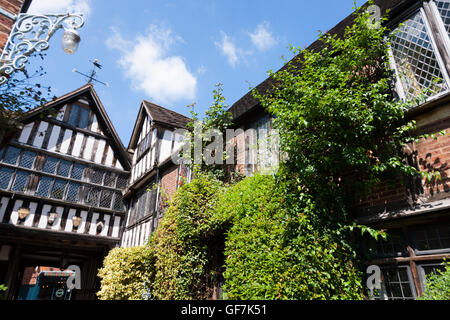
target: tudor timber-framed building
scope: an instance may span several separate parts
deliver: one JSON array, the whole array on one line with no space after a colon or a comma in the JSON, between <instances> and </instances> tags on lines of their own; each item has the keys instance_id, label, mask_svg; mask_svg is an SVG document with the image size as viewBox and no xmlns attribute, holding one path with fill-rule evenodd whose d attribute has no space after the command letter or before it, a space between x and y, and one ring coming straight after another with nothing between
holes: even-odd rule
<instances>
[{"instance_id":1,"label":"tudor timber-framed building","mask_svg":"<svg viewBox=\"0 0 450 320\"><path fill-rule=\"evenodd\" d=\"M0 160L0 245L0 283L6 279L9 287L8 299L17 297L17 277L26 265L58 264L62 267L69 264L82 264L82 290L74 297L81 299L94 298L96 269L107 250L118 245L129 247L143 244L156 227L164 212L162 195L170 196L177 189L181 176L189 177L187 170L172 163L169 158L182 140L172 133L176 128L185 128L189 118L146 101L142 102L127 151L121 144L93 88L88 85L60 98L51 104L58 112L56 116L44 114L45 108L36 109L24 119L24 127L2 152ZM446 128L447 134L436 141L429 139L410 146L412 160L423 170L439 170L442 179L429 181L400 181L395 184L384 183L377 188L372 196L362 200L355 206L354 218L359 223L386 229L390 237L387 242L365 243L362 249L367 256L367 263L381 266L383 273L384 299L413 299L422 293L426 284L425 275L438 270L444 258L450 258L450 199L449 195L450 123L450 0L375 0L382 12L390 11L389 28L398 31L393 41L391 65L396 74L396 92L401 99L415 97L421 90L430 86L434 78L442 79L425 103L411 109L406 116L416 120L419 133L432 133ZM271 118L249 92L230 108L236 128L271 130ZM249 154L246 150L237 155L237 169L248 176L259 167L249 163ZM328 32L342 35L346 26L352 23L354 17L348 16ZM126 208L115 207L115 199L120 199L120 193L126 201ZM243 133L234 139L237 145L252 137ZM264 91L270 87L271 80L267 79L257 87ZM321 43L317 40L308 49L321 49ZM73 117L70 105L81 107ZM73 224L78 216L82 220L76 229ZM51 128L53 132L56 127L60 128L58 134L46 133ZM110 176L118 176L112 184ZM50 224L49 216L57 218ZM101 199L110 205L107 209Z\"/></svg>"},{"instance_id":2,"label":"tudor timber-framed building","mask_svg":"<svg viewBox=\"0 0 450 320\"><path fill-rule=\"evenodd\" d=\"M26 114L22 121L25 126L0 150L0 282L8 286L7 299L27 299L27 288L20 281L29 268L52 267L63 269L76 264L81 270L81 289L74 292L71 299L94 299L98 288L97 270L108 251L119 244L126 213L122 195L128 181L130 166L129 158L92 85L88 84Z\"/></svg>"}]
</instances>

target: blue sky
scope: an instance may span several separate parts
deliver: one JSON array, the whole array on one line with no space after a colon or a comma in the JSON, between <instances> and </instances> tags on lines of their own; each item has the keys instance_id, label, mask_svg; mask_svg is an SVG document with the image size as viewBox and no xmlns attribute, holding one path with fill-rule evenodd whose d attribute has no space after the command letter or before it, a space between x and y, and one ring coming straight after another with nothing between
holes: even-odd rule
<instances>
[{"instance_id":1,"label":"blue sky","mask_svg":"<svg viewBox=\"0 0 450 320\"><path fill-rule=\"evenodd\" d=\"M175 1L151 0L132 0L128 1L110 0L33 0L29 13L42 13L85 12L86 24L80 31L81 41L79 49L74 55L66 55L61 49L62 30L52 37L44 62L39 59L30 61L30 69L41 63L48 74L39 81L52 87L54 95L62 95L85 84L87 80L72 72L74 68L85 73L93 69L89 61L97 58L104 67L98 74L98 79L109 83L110 87L95 85L96 90L106 109L123 143L127 146L141 101L145 99L189 116L189 104L196 103L195 110L201 117L212 101L212 91L217 83L222 82L226 103L230 106L249 91L250 86L256 86L266 78L268 70L278 70L282 65L281 57L292 58L288 45L305 47L317 39L318 30L327 31L352 12L353 0L323 0L319 1L291 0L182 0ZM362 5L365 1L359 0L356 5Z\"/></svg>"}]
</instances>

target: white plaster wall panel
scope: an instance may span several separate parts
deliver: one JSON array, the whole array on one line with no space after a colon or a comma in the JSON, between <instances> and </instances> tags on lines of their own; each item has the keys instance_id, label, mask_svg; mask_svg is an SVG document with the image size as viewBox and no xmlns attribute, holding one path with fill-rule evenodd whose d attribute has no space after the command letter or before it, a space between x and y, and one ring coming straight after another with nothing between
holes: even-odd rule
<instances>
[{"instance_id":1,"label":"white plaster wall panel","mask_svg":"<svg viewBox=\"0 0 450 320\"><path fill-rule=\"evenodd\" d=\"M99 140L95 158L94 161L96 163L101 164L102 159L104 150L106 143L106 141L102 139L100 140Z\"/></svg>"},{"instance_id":2,"label":"white plaster wall panel","mask_svg":"<svg viewBox=\"0 0 450 320\"><path fill-rule=\"evenodd\" d=\"M105 165L109 166L113 166L112 165L114 158L114 153L111 147L109 147L107 155L105 162Z\"/></svg>"},{"instance_id":3,"label":"white plaster wall panel","mask_svg":"<svg viewBox=\"0 0 450 320\"><path fill-rule=\"evenodd\" d=\"M24 222L24 226L28 227L32 227L33 222L34 218L36 212L37 204L36 202L31 202L29 206L30 212L30 213L26 218Z\"/></svg>"},{"instance_id":4,"label":"white plaster wall panel","mask_svg":"<svg viewBox=\"0 0 450 320\"><path fill-rule=\"evenodd\" d=\"M109 227L110 223L111 215L105 215L104 218L104 227L101 232L100 235L104 237L108 237L107 236L109 230Z\"/></svg>"},{"instance_id":5,"label":"white plaster wall panel","mask_svg":"<svg viewBox=\"0 0 450 320\"><path fill-rule=\"evenodd\" d=\"M57 231L61 230L60 229L62 218L63 213L64 209L63 207L57 207L55 211L58 213L56 220L54 222L51 227L51 230Z\"/></svg>"},{"instance_id":6,"label":"white plaster wall panel","mask_svg":"<svg viewBox=\"0 0 450 320\"><path fill-rule=\"evenodd\" d=\"M49 151L56 152L56 148L61 128L61 127L54 125L51 133L50 138L48 143L47 148Z\"/></svg>"},{"instance_id":7,"label":"white plaster wall panel","mask_svg":"<svg viewBox=\"0 0 450 320\"><path fill-rule=\"evenodd\" d=\"M87 138L86 147L85 145L84 154L81 156L85 159L90 160L92 155L94 143L95 143L95 138L91 136Z\"/></svg>"},{"instance_id":8,"label":"white plaster wall panel","mask_svg":"<svg viewBox=\"0 0 450 320\"><path fill-rule=\"evenodd\" d=\"M76 136L73 148L72 153L73 156L80 157L81 149L83 141L84 136L85 135L81 133L77 133Z\"/></svg>"},{"instance_id":9,"label":"white plaster wall panel","mask_svg":"<svg viewBox=\"0 0 450 320\"><path fill-rule=\"evenodd\" d=\"M82 219L82 220L78 228L77 233L84 233L87 220L87 216L88 212L86 211L81 211L80 216Z\"/></svg>"},{"instance_id":10,"label":"white plaster wall panel","mask_svg":"<svg viewBox=\"0 0 450 320\"><path fill-rule=\"evenodd\" d=\"M170 131L169 130L165 130L164 133L163 138L161 141L161 149L160 154L159 163L161 163L169 157L171 152L172 141L172 137L173 133Z\"/></svg>"},{"instance_id":11,"label":"white plaster wall panel","mask_svg":"<svg viewBox=\"0 0 450 320\"><path fill-rule=\"evenodd\" d=\"M33 142L32 145L38 148L41 148L46 134L46 131L48 127L48 123L43 121L41 121L37 131Z\"/></svg>"},{"instance_id":12,"label":"white plaster wall panel","mask_svg":"<svg viewBox=\"0 0 450 320\"><path fill-rule=\"evenodd\" d=\"M96 117L94 114L92 123L91 127L91 131L96 132L98 132L99 127L98 126L98 122Z\"/></svg>"},{"instance_id":13,"label":"white plaster wall panel","mask_svg":"<svg viewBox=\"0 0 450 320\"><path fill-rule=\"evenodd\" d=\"M43 229L45 229L47 225L48 221L49 211L51 210L51 206L49 205L44 205L42 209L41 214L40 220L38 226L38 228Z\"/></svg>"},{"instance_id":14,"label":"white plaster wall panel","mask_svg":"<svg viewBox=\"0 0 450 320\"><path fill-rule=\"evenodd\" d=\"M21 132L21 134L18 140L21 143L27 143L29 137L31 133L32 129L34 125L34 122L33 122L24 126Z\"/></svg>"},{"instance_id":15,"label":"white plaster wall panel","mask_svg":"<svg viewBox=\"0 0 450 320\"><path fill-rule=\"evenodd\" d=\"M68 151L70 144L72 136L72 130L66 129L64 133L63 141L62 141L61 145L60 152L66 154Z\"/></svg>"},{"instance_id":16,"label":"white plaster wall panel","mask_svg":"<svg viewBox=\"0 0 450 320\"><path fill-rule=\"evenodd\" d=\"M17 225L18 219L18 211L21 206L22 206L23 202L22 200L16 200L14 204L14 206L11 215L10 214L10 219L9 223L15 225Z\"/></svg>"},{"instance_id":17,"label":"white plaster wall panel","mask_svg":"<svg viewBox=\"0 0 450 320\"><path fill-rule=\"evenodd\" d=\"M113 230L111 236L116 238L119 237L120 225L121 217L115 217L114 220Z\"/></svg>"},{"instance_id":18,"label":"white plaster wall panel","mask_svg":"<svg viewBox=\"0 0 450 320\"><path fill-rule=\"evenodd\" d=\"M56 116L56 119L60 121L62 121L64 119L64 115L66 110L67 105L64 105L58 112Z\"/></svg>"},{"instance_id":19,"label":"white plaster wall panel","mask_svg":"<svg viewBox=\"0 0 450 320\"><path fill-rule=\"evenodd\" d=\"M94 213L92 217L92 218L90 226L89 234L92 235L96 235L97 221L99 217L99 215L98 213Z\"/></svg>"},{"instance_id":20,"label":"white plaster wall panel","mask_svg":"<svg viewBox=\"0 0 450 320\"><path fill-rule=\"evenodd\" d=\"M9 202L9 198L7 197L3 197L1 198L0 207L0 223L2 223L7 206Z\"/></svg>"},{"instance_id":21,"label":"white plaster wall panel","mask_svg":"<svg viewBox=\"0 0 450 320\"><path fill-rule=\"evenodd\" d=\"M65 230L63 231L70 232L73 230L73 218L76 214L76 210L74 209L70 209L66 220L66 223Z\"/></svg>"},{"instance_id":22,"label":"white plaster wall panel","mask_svg":"<svg viewBox=\"0 0 450 320\"><path fill-rule=\"evenodd\" d=\"M118 169L123 170L123 168L119 160L117 160L116 163L115 167Z\"/></svg>"}]
</instances>

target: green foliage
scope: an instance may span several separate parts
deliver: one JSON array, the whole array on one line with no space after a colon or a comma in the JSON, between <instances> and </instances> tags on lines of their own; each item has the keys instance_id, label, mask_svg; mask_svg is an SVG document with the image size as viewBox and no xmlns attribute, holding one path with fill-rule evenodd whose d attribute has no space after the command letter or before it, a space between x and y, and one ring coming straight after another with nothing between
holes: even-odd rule
<instances>
[{"instance_id":1,"label":"green foliage","mask_svg":"<svg viewBox=\"0 0 450 320\"><path fill-rule=\"evenodd\" d=\"M229 188L220 199L217 215L221 221L232 220L231 228L227 235L225 254L226 258L225 283L225 291L228 298L233 299L356 299L361 298L361 282L359 273L350 260L349 249L344 237L324 228L317 228L312 217L316 214L315 203L304 193L296 202L304 209L300 212L291 211L286 204L286 195L276 179L270 176L255 175Z\"/></svg>"},{"instance_id":2,"label":"green foliage","mask_svg":"<svg viewBox=\"0 0 450 320\"><path fill-rule=\"evenodd\" d=\"M223 233L220 222L213 218L218 197L222 188L222 183L205 176L199 176L190 183L183 186L176 193L162 221L151 240L149 245L151 246L156 258L155 268L156 272L152 292L157 299L206 299L211 297L213 287L217 285L219 279L215 276L220 273L220 248L223 244Z\"/></svg>"},{"instance_id":3,"label":"green foliage","mask_svg":"<svg viewBox=\"0 0 450 320\"><path fill-rule=\"evenodd\" d=\"M98 275L101 279L101 289L97 294L101 300L140 300L144 291L144 284L153 282L155 257L150 247L145 246L140 247L124 248L116 248L110 251L104 261L104 265L99 271Z\"/></svg>"},{"instance_id":4,"label":"green foliage","mask_svg":"<svg viewBox=\"0 0 450 320\"><path fill-rule=\"evenodd\" d=\"M444 270L441 272L427 276L426 288L423 296L418 299L423 300L450 300L450 262L444 262Z\"/></svg>"},{"instance_id":5,"label":"green foliage","mask_svg":"<svg viewBox=\"0 0 450 320\"><path fill-rule=\"evenodd\" d=\"M218 179L222 181L230 180L223 164L219 163L219 161L223 163L226 159L226 153L223 152L226 141L224 141L225 131L232 125L232 114L227 111L228 107L225 103L225 98L223 92L222 84L220 82L213 91L214 102L205 113L205 118L201 121L198 120L198 114L191 109L191 116L193 120L186 126L192 130L186 138L190 143L197 139L201 139L201 148L202 152L200 157L196 158L195 153L195 142L191 144L191 148L189 154L183 154L184 158L192 165L194 175L201 173L210 175L212 179ZM220 160L212 164L208 162L203 151L209 146L213 147L216 144L220 153L214 152L210 154ZM222 141L218 140L217 134L222 134ZM212 136L207 134L212 132Z\"/></svg>"},{"instance_id":6,"label":"green foliage","mask_svg":"<svg viewBox=\"0 0 450 320\"><path fill-rule=\"evenodd\" d=\"M285 163L285 168L288 173L294 173L300 185L306 186L309 192L324 202L324 206L338 214L346 214L343 203L352 203L364 192L368 192L371 186L380 181L383 175L400 173L417 174L417 170L404 162L401 148L408 140L415 123L406 123L404 119L406 104L394 99L391 78L392 72L389 66L388 51L389 44L384 40L387 30L383 27L373 29L368 12L361 12L355 15L355 23L346 28L344 36L321 34L320 39L325 47L318 51L291 48L299 57L288 63L285 70L270 74L276 84L267 93L260 93L255 90L255 95L261 102L264 108L274 115L274 127L279 130L282 150L288 154L288 159Z\"/></svg>"}]
</instances>

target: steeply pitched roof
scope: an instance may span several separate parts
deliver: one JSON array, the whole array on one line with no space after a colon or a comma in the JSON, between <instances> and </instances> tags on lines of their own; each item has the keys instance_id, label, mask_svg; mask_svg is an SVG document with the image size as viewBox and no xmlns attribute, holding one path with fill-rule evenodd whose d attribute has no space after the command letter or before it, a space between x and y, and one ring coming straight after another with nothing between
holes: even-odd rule
<instances>
[{"instance_id":1,"label":"steeply pitched roof","mask_svg":"<svg viewBox=\"0 0 450 320\"><path fill-rule=\"evenodd\" d=\"M192 121L190 118L178 113L160 106L145 100L144 99L143 103L146 109L153 121L172 127L179 128L185 128L188 122Z\"/></svg>"},{"instance_id":2,"label":"steeply pitched roof","mask_svg":"<svg viewBox=\"0 0 450 320\"><path fill-rule=\"evenodd\" d=\"M228 111L232 113L234 121L237 124L249 113L259 106L260 107L259 101L254 98L251 91L250 91L231 106ZM398 13L403 11L407 8L418 2L417 0L374 0L375 5L379 6L383 15L384 15L388 9L392 18L394 16ZM340 36L344 34L346 27L352 24L354 20L354 15L350 14L327 33L339 35ZM264 93L271 89L274 83L273 78L267 78L255 88L260 92ZM309 50L320 50L323 45L321 41L317 40L306 49ZM298 55L290 61L299 60L302 58ZM284 65L279 71L284 70L287 65ZM368 3L364 3L363 7L368 6Z\"/></svg>"},{"instance_id":3,"label":"steeply pitched roof","mask_svg":"<svg viewBox=\"0 0 450 320\"><path fill-rule=\"evenodd\" d=\"M46 110L60 106L70 102L82 96L93 102L91 105L92 109L96 115L97 119L102 126L105 134L112 138L114 145L112 146L117 154L120 158L122 165L125 170L129 170L131 168L130 159L128 154L111 121L92 84L89 83L83 86L41 106L35 108L25 113L21 119L22 123L40 116L40 114Z\"/></svg>"},{"instance_id":4,"label":"steeply pitched roof","mask_svg":"<svg viewBox=\"0 0 450 320\"><path fill-rule=\"evenodd\" d=\"M139 130L142 126L146 114L148 114L152 122L166 126L174 129L179 128L183 129L186 128L187 123L191 121L192 119L178 113L165 108L145 100L141 104L132 133L128 147L128 151L135 148L139 135Z\"/></svg>"}]
</instances>

